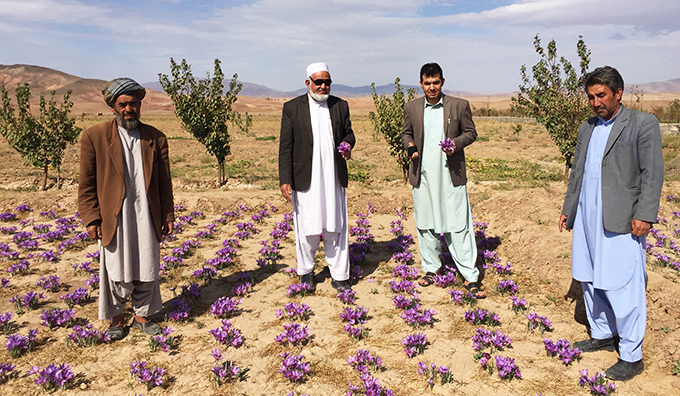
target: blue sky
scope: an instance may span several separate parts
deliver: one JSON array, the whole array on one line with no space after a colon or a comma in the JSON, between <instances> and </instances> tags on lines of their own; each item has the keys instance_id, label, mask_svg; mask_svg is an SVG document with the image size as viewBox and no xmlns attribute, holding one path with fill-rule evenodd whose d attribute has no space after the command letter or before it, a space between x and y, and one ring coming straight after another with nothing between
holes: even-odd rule
<instances>
[{"instance_id":1,"label":"blue sky","mask_svg":"<svg viewBox=\"0 0 680 396\"><path fill-rule=\"evenodd\" d=\"M325 1L293 0L207 1L169 0L120 0L116 2L64 0L0 0L0 64L33 64L52 68L83 77L106 79L129 75L141 82L156 81L159 73L168 73L170 56L178 60L186 58L197 76L212 70L214 58L219 58L227 77L236 72L242 80L281 90L293 90L303 87L305 65L317 61L327 61L335 82L353 86L392 83L397 76L406 84L417 84L419 67L426 62L438 62L443 68L448 90L503 92L518 90L520 65L532 66L539 59L533 48L533 38L538 32L546 45L551 38L557 41L558 54L576 62L576 42L581 34L592 53L591 68L607 64L619 69L627 83L639 83L680 78L680 1L648 0L477 0L345 0Z\"/></svg>"}]
</instances>

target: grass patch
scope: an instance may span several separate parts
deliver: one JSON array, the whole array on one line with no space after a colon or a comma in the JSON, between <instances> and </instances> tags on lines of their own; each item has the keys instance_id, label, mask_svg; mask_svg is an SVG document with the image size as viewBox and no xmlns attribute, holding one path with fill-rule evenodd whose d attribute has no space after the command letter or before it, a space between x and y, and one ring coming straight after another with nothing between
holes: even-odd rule
<instances>
[{"instance_id":1,"label":"grass patch","mask_svg":"<svg viewBox=\"0 0 680 396\"><path fill-rule=\"evenodd\" d=\"M511 161L493 158L484 158L480 159L474 158L467 158L466 163L468 168L473 174L473 181L504 181L527 182L550 182L563 180L563 171L555 169L525 160L515 160Z\"/></svg>"},{"instance_id":2,"label":"grass patch","mask_svg":"<svg viewBox=\"0 0 680 396\"><path fill-rule=\"evenodd\" d=\"M490 137L488 136L480 136L478 135L476 139L476 141L486 142L490 141Z\"/></svg>"},{"instance_id":3,"label":"grass patch","mask_svg":"<svg viewBox=\"0 0 680 396\"><path fill-rule=\"evenodd\" d=\"M370 177L370 171L373 166L369 166L365 164L363 160L361 161L350 161L348 164L348 173L349 180L356 181L363 183L367 182Z\"/></svg>"},{"instance_id":4,"label":"grass patch","mask_svg":"<svg viewBox=\"0 0 680 396\"><path fill-rule=\"evenodd\" d=\"M257 136L255 140L260 141L275 141L277 136L271 135L268 136L258 137Z\"/></svg>"},{"instance_id":5,"label":"grass patch","mask_svg":"<svg viewBox=\"0 0 680 396\"><path fill-rule=\"evenodd\" d=\"M174 136L169 136L171 137L167 137L167 140L196 140L192 137Z\"/></svg>"}]
</instances>

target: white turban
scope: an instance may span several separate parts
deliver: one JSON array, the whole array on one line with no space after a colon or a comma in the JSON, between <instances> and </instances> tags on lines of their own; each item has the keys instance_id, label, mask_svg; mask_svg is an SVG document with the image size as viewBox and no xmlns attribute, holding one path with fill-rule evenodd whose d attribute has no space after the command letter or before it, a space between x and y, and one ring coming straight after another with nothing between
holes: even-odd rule
<instances>
[{"instance_id":1,"label":"white turban","mask_svg":"<svg viewBox=\"0 0 680 396\"><path fill-rule=\"evenodd\" d=\"M324 62L318 62L308 65L306 69L307 77L309 77L318 72L320 72L324 71L329 73L330 74L327 64Z\"/></svg>"}]
</instances>

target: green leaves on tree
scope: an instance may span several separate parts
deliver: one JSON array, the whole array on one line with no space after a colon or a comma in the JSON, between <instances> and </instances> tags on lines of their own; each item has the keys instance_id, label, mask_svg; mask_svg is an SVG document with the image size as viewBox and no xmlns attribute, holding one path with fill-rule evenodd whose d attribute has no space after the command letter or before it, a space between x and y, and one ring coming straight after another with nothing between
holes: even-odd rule
<instances>
[{"instance_id":1,"label":"green leaves on tree","mask_svg":"<svg viewBox=\"0 0 680 396\"><path fill-rule=\"evenodd\" d=\"M579 125L591 116L592 112L582 85L585 76L590 62L590 53L580 35L577 45L577 53L580 59L580 72L578 76L575 67L564 57L558 59L555 40L551 40L547 47L542 47L539 35L535 35L534 43L535 49L542 59L532 67L532 76L528 75L526 66L522 65L520 69L522 83L519 87L520 91L517 96L512 98L512 109L517 112L534 118L545 127L565 160L565 180L567 179L574 153L578 132Z\"/></svg>"},{"instance_id":2,"label":"green leaves on tree","mask_svg":"<svg viewBox=\"0 0 680 396\"><path fill-rule=\"evenodd\" d=\"M408 173L409 161L406 150L404 148L401 139L401 133L404 121L404 104L414 99L416 94L416 90L412 88L407 90L405 96L403 88L400 84L400 79L397 77L394 82L395 86L395 91L391 98L376 93L374 83L371 84L371 95L373 99L376 110L376 112L369 112L369 118L375 131L383 136L389 145L390 154L395 157L402 170L404 183L406 182Z\"/></svg>"},{"instance_id":3,"label":"green leaves on tree","mask_svg":"<svg viewBox=\"0 0 680 396\"><path fill-rule=\"evenodd\" d=\"M242 84L237 82L238 75L234 74L229 85L229 89L223 96L224 78L219 59L215 59L213 77L208 73L205 78L197 80L192 74L191 67L184 58L179 65L171 57L170 61L171 77L159 72L159 81L165 91L172 100L175 108L175 113L182 123L183 128L205 146L208 154L216 158L219 172L218 182L221 186L226 181L225 168L225 157L231 154L230 147L231 138L228 132L227 121L241 122L240 114L232 111L232 106L242 88ZM242 124L248 127L252 124L251 117L247 114Z\"/></svg>"},{"instance_id":4,"label":"green leaves on tree","mask_svg":"<svg viewBox=\"0 0 680 396\"><path fill-rule=\"evenodd\" d=\"M55 100L56 91L52 90L50 99L46 101L45 94L40 94L39 113L36 117L30 111L30 99L31 95L28 83L22 85L18 84L15 92L17 105L16 110L12 105L9 95L4 86L0 86L0 94L2 98L2 105L0 109L0 132L7 140L10 145L28 162L34 167L43 169L44 174L41 186L42 191L46 188L49 165L58 170L57 186L60 187L60 168L66 146L75 142L83 129L75 126L75 119L68 116L73 105L70 99L72 91L68 91L63 95L63 100L59 105Z\"/></svg>"}]
</instances>

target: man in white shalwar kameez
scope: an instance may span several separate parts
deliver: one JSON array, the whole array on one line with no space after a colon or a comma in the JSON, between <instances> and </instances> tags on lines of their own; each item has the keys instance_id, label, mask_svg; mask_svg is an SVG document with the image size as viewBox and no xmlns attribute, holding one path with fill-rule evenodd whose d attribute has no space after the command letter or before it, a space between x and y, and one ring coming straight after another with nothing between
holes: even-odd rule
<instances>
[{"instance_id":1,"label":"man in white shalwar kameez","mask_svg":"<svg viewBox=\"0 0 680 396\"><path fill-rule=\"evenodd\" d=\"M476 267L477 249L469 200L466 185L465 159L464 148L473 142L477 135L468 101L446 95L441 90L445 80L440 65L430 62L420 69L420 81L425 97L413 100L404 106L404 124L402 132L402 142L412 160L409 170L409 180L413 187L414 214L417 230L422 269L425 274L419 281L420 286L428 286L434 282L434 277L442 265L439 257L441 253L440 234L442 234L459 271L465 279L465 287L479 299L484 298L485 294L479 282L479 271ZM447 138L451 140L451 146L443 147L439 144Z\"/></svg>"},{"instance_id":2,"label":"man in white shalwar kameez","mask_svg":"<svg viewBox=\"0 0 680 396\"><path fill-rule=\"evenodd\" d=\"M308 93L284 104L282 119L279 155L279 174L281 191L285 198L293 204L297 259L297 271L302 281L315 291L314 270L314 256L323 234L325 256L332 279L331 285L338 290L351 288L347 282L349 275L348 226L346 194L348 179L346 160L350 158L355 139L351 126L347 101L329 95L331 82L329 70L324 62L310 64L306 69ZM349 145L348 150L337 150L342 143Z\"/></svg>"},{"instance_id":3,"label":"man in white shalwar kameez","mask_svg":"<svg viewBox=\"0 0 680 396\"><path fill-rule=\"evenodd\" d=\"M620 359L605 372L608 377L615 380L628 380L643 372L642 348L646 323L646 271L646 235L657 216L663 178L663 166L659 125L653 115L628 109L620 104L623 88L623 80L616 69L603 66L586 75L584 85L591 107L597 115L581 125L575 151L572 171L562 213L558 225L560 230L573 228L572 261L572 277L582 283L587 317L590 325L591 338L573 344L584 352L619 349Z\"/></svg>"},{"instance_id":4,"label":"man in white shalwar kameez","mask_svg":"<svg viewBox=\"0 0 680 396\"><path fill-rule=\"evenodd\" d=\"M112 320L108 332L113 341L125 337L123 311L129 297L135 314L132 325L148 334L157 334L161 328L147 317L163 309L159 285L160 241L162 233L172 233L174 219L172 189L169 168L167 140L161 132L139 121L141 103L146 90L131 79L121 78L110 82L102 92L117 119L95 125L84 132L81 141L81 166L79 192L79 211L91 237L100 241L100 283L99 318Z\"/></svg>"}]
</instances>

